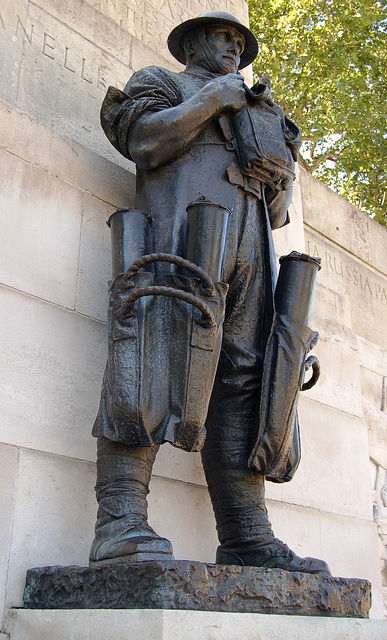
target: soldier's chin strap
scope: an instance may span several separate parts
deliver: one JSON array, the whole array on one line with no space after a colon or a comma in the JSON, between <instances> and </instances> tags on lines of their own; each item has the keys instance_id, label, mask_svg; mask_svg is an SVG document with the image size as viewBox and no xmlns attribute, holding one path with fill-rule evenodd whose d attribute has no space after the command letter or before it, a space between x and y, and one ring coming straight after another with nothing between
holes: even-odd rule
<instances>
[{"instance_id":1,"label":"soldier's chin strap","mask_svg":"<svg viewBox=\"0 0 387 640\"><path fill-rule=\"evenodd\" d=\"M207 41L206 36L205 30L204 28L199 31L197 31L195 35L204 55L208 66L208 70L218 74L222 74L229 73L228 67L224 65L217 61Z\"/></svg>"}]
</instances>

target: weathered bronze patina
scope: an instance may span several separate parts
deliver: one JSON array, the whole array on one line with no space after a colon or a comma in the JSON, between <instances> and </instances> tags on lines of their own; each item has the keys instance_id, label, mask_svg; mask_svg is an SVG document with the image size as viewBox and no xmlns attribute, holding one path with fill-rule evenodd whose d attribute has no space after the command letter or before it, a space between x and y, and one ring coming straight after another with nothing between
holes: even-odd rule
<instances>
[{"instance_id":1,"label":"weathered bronze patina","mask_svg":"<svg viewBox=\"0 0 387 640\"><path fill-rule=\"evenodd\" d=\"M339 578L317 575L293 573L275 569L233 566L224 566L177 560L148 562L123 562L91 568L74 566L66 567L44 567L28 570L23 603L26 608L35 609L134 609L173 609L296 615L367 618L371 603L370 583L366 580Z\"/></svg>"},{"instance_id":2,"label":"weathered bronze patina","mask_svg":"<svg viewBox=\"0 0 387 640\"><path fill-rule=\"evenodd\" d=\"M123 91L110 87L102 107L101 122L108 139L123 156L134 161L137 167L136 210L119 211L112 220L114 279L110 290L109 355L99 411L92 433L98 437L97 485L98 519L90 556L91 565L142 560L164 561L173 559L170 542L156 534L147 523L147 496L152 467L159 445L166 441L190 451L200 450L216 520L220 543L216 563L281 569L286 571L330 575L325 561L299 557L274 536L265 508L264 476L281 483L292 478L299 461L299 440L296 403L303 380L306 354L317 338L297 313L310 305L317 264L299 255L291 255L283 269L298 268L310 291L300 307L300 287L294 286L287 304L280 288L275 299L276 271L271 232L289 222L288 212L300 139L299 131L274 102L267 77L249 90L238 70L252 62L258 52L254 35L229 14L213 12L178 25L169 36L169 51L187 67L180 74L151 66L134 74Z\"/></svg>"}]
</instances>

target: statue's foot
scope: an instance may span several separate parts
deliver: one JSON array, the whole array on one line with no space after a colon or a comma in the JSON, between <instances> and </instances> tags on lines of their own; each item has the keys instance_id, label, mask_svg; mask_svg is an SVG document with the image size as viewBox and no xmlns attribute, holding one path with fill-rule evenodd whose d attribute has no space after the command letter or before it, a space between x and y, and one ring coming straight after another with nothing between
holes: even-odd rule
<instances>
[{"instance_id":1,"label":"statue's foot","mask_svg":"<svg viewBox=\"0 0 387 640\"><path fill-rule=\"evenodd\" d=\"M222 564L282 569L286 571L324 575L331 576L329 568L325 561L309 557L303 558L298 556L284 543L278 539L274 539L265 545L260 545L252 543L247 543L229 547L221 545L217 548L216 561L217 564Z\"/></svg>"},{"instance_id":2,"label":"statue's foot","mask_svg":"<svg viewBox=\"0 0 387 640\"><path fill-rule=\"evenodd\" d=\"M101 530L96 532L96 536L92 544L90 552L89 561L90 566L128 561L133 562L174 560L172 546L170 541L157 535L155 531L146 523L134 527L130 527L115 533L112 531L112 527L101 527Z\"/></svg>"}]
</instances>

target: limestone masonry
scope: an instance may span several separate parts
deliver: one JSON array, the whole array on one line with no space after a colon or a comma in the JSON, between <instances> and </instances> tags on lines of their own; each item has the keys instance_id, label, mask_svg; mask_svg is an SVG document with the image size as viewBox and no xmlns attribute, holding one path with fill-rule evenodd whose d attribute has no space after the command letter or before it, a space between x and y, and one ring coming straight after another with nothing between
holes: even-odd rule
<instances>
[{"instance_id":1,"label":"limestone masonry","mask_svg":"<svg viewBox=\"0 0 387 640\"><path fill-rule=\"evenodd\" d=\"M0 82L1 230L0 273L1 356L0 383L2 418L0 437L1 502L0 507L0 633L10 633L11 640L26 639L33 610L19 615L11 609L21 606L27 569L48 565L87 565L95 518L95 442L90 433L97 409L106 355L107 283L110 277L110 236L105 222L116 207L134 204L134 167L112 148L99 126L99 108L108 85L123 87L133 72L152 63L178 71L181 67L166 51L165 38L173 26L187 18L218 8L234 14L247 24L247 6L243 0L149 0L0 0ZM287 485L267 485L269 512L276 533L297 553L326 559L334 576L370 579L373 591L372 618L384 617L387 587L387 231L304 171L300 169L290 213L292 224L274 233L277 256L298 250L322 257L310 326L321 334L315 351L323 371L318 385L302 395L300 407L303 459L294 480ZM164 444L157 459L149 497L151 525L172 541L177 558L213 563L217 541L213 517L198 454L188 454ZM367 635L359 621L357 629L361 638L383 638L381 622ZM304 637L357 637L315 631L309 626ZM143 617L150 629L162 625ZM280 630L270 637L284 637Z\"/></svg>"}]
</instances>

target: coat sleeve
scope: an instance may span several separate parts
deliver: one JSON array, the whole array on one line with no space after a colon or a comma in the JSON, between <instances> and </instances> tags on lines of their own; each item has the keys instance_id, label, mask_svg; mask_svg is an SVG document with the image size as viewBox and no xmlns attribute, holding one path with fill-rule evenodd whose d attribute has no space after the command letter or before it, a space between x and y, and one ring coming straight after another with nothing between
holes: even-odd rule
<instances>
[{"instance_id":1,"label":"coat sleeve","mask_svg":"<svg viewBox=\"0 0 387 640\"><path fill-rule=\"evenodd\" d=\"M292 199L293 186L291 185L288 189L277 192L267 186L265 190L266 202L272 229L281 228L290 222L288 210ZM301 133L299 129L282 111L277 104L275 105L281 115L281 122L286 146L290 149L294 162L298 161L299 152L301 145Z\"/></svg>"},{"instance_id":2,"label":"coat sleeve","mask_svg":"<svg viewBox=\"0 0 387 640\"><path fill-rule=\"evenodd\" d=\"M128 139L130 135L130 126L145 112L156 112L176 106L182 102L181 94L170 72L157 67L149 67L141 70L133 75L125 87L124 92L114 87L109 87L101 108L101 125L107 137L113 146L125 157L132 160L128 150Z\"/></svg>"},{"instance_id":3,"label":"coat sleeve","mask_svg":"<svg viewBox=\"0 0 387 640\"><path fill-rule=\"evenodd\" d=\"M287 190L275 191L268 186L265 186L265 198L269 216L271 227L273 230L284 226L290 222L288 210L291 203L293 187L291 185Z\"/></svg>"},{"instance_id":4,"label":"coat sleeve","mask_svg":"<svg viewBox=\"0 0 387 640\"><path fill-rule=\"evenodd\" d=\"M278 192L276 192L267 186L265 194L268 211L272 229L281 228L290 222L288 210L292 199L293 186L291 185L288 189ZM276 106L281 114L281 119L285 142L291 152L294 162L298 161L300 146L301 148L301 133L298 127L284 114L277 104Z\"/></svg>"}]
</instances>

